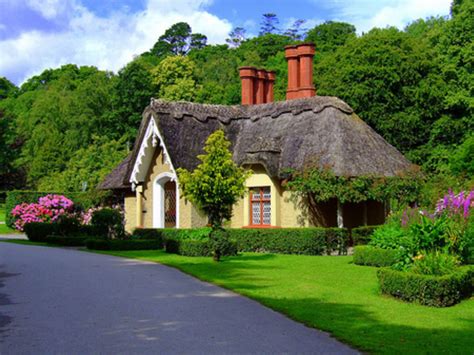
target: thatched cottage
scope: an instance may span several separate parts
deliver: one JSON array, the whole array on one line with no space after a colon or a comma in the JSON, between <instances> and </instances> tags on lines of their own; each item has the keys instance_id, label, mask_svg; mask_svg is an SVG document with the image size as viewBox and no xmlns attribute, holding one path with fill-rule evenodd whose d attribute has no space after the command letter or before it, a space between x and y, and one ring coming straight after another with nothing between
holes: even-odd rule
<instances>
[{"instance_id":1,"label":"thatched cottage","mask_svg":"<svg viewBox=\"0 0 474 355\"><path fill-rule=\"evenodd\" d=\"M239 68L242 85L242 105L227 106L153 100L145 110L133 151L99 186L103 189L112 189L123 196L127 231L137 227L156 228L168 227L185 228L204 226L207 222L205 216L181 196L176 168L192 170L198 165L197 155L202 154L205 141L211 133L222 128L232 144L233 158L237 164L250 168L254 173L245 181L249 193L234 206L230 227L296 227L312 225L353 227L358 225L383 223L387 209L382 202L371 201L355 204L341 204L334 200L320 205L318 214L309 213L303 202L281 186L288 168L301 170L310 162L316 162L322 167L330 166L336 175L353 176L369 175L392 176L409 168L411 163L399 152L359 118L347 104L335 97L316 96L312 78L314 45L303 44L284 48L288 64L288 80L287 101L273 102L274 73L251 67Z\"/></svg>"}]
</instances>

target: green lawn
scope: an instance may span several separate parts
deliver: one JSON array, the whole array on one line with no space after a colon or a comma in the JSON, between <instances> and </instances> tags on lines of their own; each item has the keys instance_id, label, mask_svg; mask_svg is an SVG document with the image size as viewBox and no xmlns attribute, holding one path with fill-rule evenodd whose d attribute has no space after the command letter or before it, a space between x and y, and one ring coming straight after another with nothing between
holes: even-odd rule
<instances>
[{"instance_id":1,"label":"green lawn","mask_svg":"<svg viewBox=\"0 0 474 355\"><path fill-rule=\"evenodd\" d=\"M375 268L358 266L351 263L353 257L320 257L245 253L241 256L226 258L224 262L216 263L209 258L198 258L184 257L157 251L124 251L120 252L105 252L109 254L152 261L175 267L199 278L222 286L243 294L310 326L331 332L337 338L362 350L375 353L441 353L472 354L474 350L474 299L466 300L453 307L440 309L405 303L379 294Z\"/></svg>"},{"instance_id":2,"label":"green lawn","mask_svg":"<svg viewBox=\"0 0 474 355\"><path fill-rule=\"evenodd\" d=\"M0 204L0 235L5 234L12 234L17 233L15 230L11 229L4 224L5 220L5 205Z\"/></svg>"}]
</instances>

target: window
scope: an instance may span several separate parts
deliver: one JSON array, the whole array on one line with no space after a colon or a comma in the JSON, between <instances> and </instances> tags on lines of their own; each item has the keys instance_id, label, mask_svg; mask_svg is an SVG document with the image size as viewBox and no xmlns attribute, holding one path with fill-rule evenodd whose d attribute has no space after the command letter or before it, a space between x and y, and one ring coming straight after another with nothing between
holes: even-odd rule
<instances>
[{"instance_id":1,"label":"window","mask_svg":"<svg viewBox=\"0 0 474 355\"><path fill-rule=\"evenodd\" d=\"M271 192L270 187L258 187L256 188L250 188L250 226L271 226Z\"/></svg>"}]
</instances>

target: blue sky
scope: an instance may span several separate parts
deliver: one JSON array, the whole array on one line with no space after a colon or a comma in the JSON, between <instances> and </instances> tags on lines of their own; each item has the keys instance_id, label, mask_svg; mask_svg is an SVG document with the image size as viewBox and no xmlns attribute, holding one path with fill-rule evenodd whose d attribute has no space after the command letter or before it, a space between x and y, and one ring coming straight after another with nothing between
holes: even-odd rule
<instances>
[{"instance_id":1,"label":"blue sky","mask_svg":"<svg viewBox=\"0 0 474 355\"><path fill-rule=\"evenodd\" d=\"M270 12L277 14L282 28L287 28L295 19L305 19L309 28L328 20L349 22L355 25L359 34L376 27L394 26L401 28L415 19L448 15L451 0L251 0L0 0L0 76L4 76L17 84L48 68L54 68L67 63L96 66L101 69L117 71L135 56L149 49L163 32L173 24L180 21L188 22L195 32L205 33L211 43L224 43L231 29L238 26L246 28L248 35L257 35L262 14Z\"/></svg>"}]
</instances>

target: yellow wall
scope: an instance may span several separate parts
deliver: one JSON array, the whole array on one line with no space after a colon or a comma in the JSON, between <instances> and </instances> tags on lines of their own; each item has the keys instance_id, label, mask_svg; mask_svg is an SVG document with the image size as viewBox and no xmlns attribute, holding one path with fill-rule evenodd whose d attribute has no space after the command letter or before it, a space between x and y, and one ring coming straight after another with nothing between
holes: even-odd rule
<instances>
[{"instance_id":1,"label":"yellow wall","mask_svg":"<svg viewBox=\"0 0 474 355\"><path fill-rule=\"evenodd\" d=\"M270 178L262 166L252 166L253 174L246 180L247 194L233 207L233 216L231 220L228 224L231 228L240 228L250 225L250 206L248 189L254 187L270 186L271 190L271 225L277 227L301 227L310 225L306 214L300 205L300 201L292 196L290 192L284 190L278 180ZM153 228L153 183L158 175L167 172L171 172L171 167L163 162L164 161L161 149L157 148L152 161L150 168L143 186L143 192L140 192L140 187L137 188L137 192L128 194L125 198L125 207L126 229L129 232L133 231L137 226L138 217L137 212L138 207L136 194L141 194L141 206L142 212L141 216L143 228ZM207 225L207 217L189 202L181 196L179 203L179 228L188 228L201 227Z\"/></svg>"}]
</instances>

